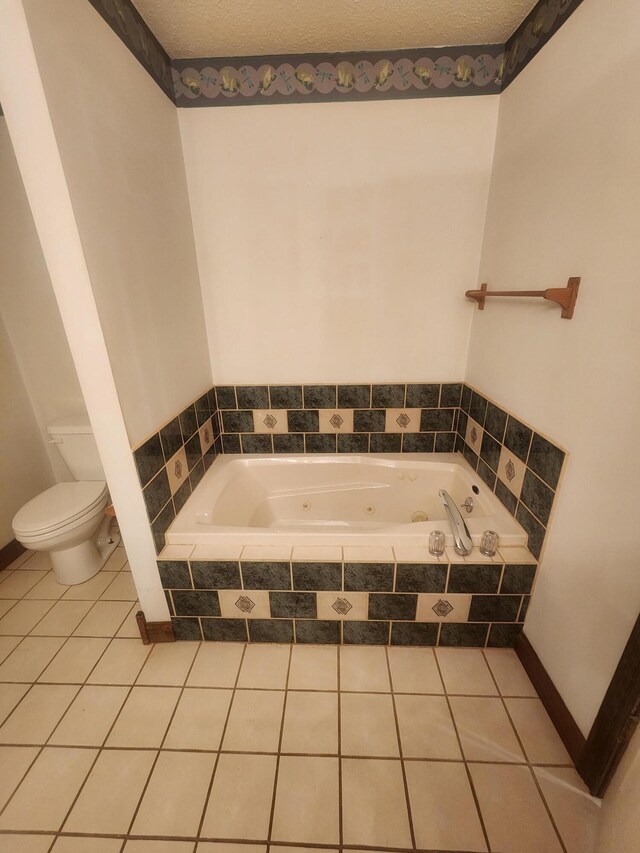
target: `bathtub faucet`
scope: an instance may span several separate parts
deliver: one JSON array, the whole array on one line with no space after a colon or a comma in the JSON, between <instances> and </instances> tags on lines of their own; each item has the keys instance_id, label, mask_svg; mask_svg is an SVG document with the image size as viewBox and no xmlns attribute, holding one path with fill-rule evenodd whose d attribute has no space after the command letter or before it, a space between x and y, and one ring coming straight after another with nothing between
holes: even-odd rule
<instances>
[{"instance_id":1,"label":"bathtub faucet","mask_svg":"<svg viewBox=\"0 0 640 853\"><path fill-rule=\"evenodd\" d=\"M450 524L454 540L454 549L456 553L465 556L470 555L472 548L472 539L466 524L453 500L446 490L442 489L437 493L441 499L446 512L448 520Z\"/></svg>"}]
</instances>

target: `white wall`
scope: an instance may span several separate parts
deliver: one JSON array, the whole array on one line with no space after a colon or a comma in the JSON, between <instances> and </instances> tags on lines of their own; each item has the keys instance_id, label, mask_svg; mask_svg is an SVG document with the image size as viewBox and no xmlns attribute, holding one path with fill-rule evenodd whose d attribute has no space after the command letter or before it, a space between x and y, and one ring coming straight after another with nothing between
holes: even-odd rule
<instances>
[{"instance_id":1,"label":"white wall","mask_svg":"<svg viewBox=\"0 0 640 853\"><path fill-rule=\"evenodd\" d=\"M563 286L570 275L583 276L574 319L562 321L558 308L549 304L490 300L484 312L474 314L467 373L468 380L571 451L525 631L583 732L588 732L640 608L640 571L638 567L638 526L640 462L637 446L640 417L640 313L638 211L640 184L640 112L636 95L640 85L638 46L640 7L636 0L620 0L615 4L586 0L501 97L496 149L479 280L496 289L534 289Z\"/></svg>"},{"instance_id":2,"label":"white wall","mask_svg":"<svg viewBox=\"0 0 640 853\"><path fill-rule=\"evenodd\" d=\"M472 311L462 295L476 281L493 153L498 102L497 95L472 98L266 106L180 110L179 114L214 380L218 383L417 380L461 379L464 372Z\"/></svg>"},{"instance_id":3,"label":"white wall","mask_svg":"<svg viewBox=\"0 0 640 853\"><path fill-rule=\"evenodd\" d=\"M604 797L595 853L636 853L640 834L640 729L637 729Z\"/></svg>"},{"instance_id":4,"label":"white wall","mask_svg":"<svg viewBox=\"0 0 640 853\"><path fill-rule=\"evenodd\" d=\"M137 444L212 384L176 109L87 0L25 0L25 7L67 181L131 444Z\"/></svg>"},{"instance_id":5,"label":"white wall","mask_svg":"<svg viewBox=\"0 0 640 853\"><path fill-rule=\"evenodd\" d=\"M23 504L54 483L53 474L26 391L3 321L0 316L0 398L3 402L0 406L0 490L0 549L8 544L14 537L11 524L13 517Z\"/></svg>"},{"instance_id":6,"label":"white wall","mask_svg":"<svg viewBox=\"0 0 640 853\"><path fill-rule=\"evenodd\" d=\"M0 312L23 379L37 425L40 444L45 449L57 481L73 479L57 450L47 445L46 425L55 418L86 411L80 388L35 226L7 129L6 121L3 116L0 120L0 265ZM12 452L20 452L19 448L10 445ZM27 497L34 497L37 491Z\"/></svg>"}]
</instances>

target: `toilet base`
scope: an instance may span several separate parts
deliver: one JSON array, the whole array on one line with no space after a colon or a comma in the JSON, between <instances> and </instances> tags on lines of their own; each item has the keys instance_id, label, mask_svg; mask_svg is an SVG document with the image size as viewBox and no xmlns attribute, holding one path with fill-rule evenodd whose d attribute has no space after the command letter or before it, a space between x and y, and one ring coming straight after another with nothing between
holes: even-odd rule
<instances>
[{"instance_id":1,"label":"toilet base","mask_svg":"<svg viewBox=\"0 0 640 853\"><path fill-rule=\"evenodd\" d=\"M83 583L99 572L122 539L119 534L113 534L106 536L100 536L101 530L96 537L67 549L50 552L54 574L58 583L65 585L74 585Z\"/></svg>"}]
</instances>

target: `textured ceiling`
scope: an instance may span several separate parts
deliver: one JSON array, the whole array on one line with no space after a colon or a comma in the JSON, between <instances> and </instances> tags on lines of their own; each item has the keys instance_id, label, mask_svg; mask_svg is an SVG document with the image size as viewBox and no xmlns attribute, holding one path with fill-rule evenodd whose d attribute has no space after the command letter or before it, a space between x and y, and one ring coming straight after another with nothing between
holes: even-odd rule
<instances>
[{"instance_id":1,"label":"textured ceiling","mask_svg":"<svg viewBox=\"0 0 640 853\"><path fill-rule=\"evenodd\" d=\"M134 4L172 58L383 50L448 45L502 43L509 37L535 4L535 0L243 0L133 0Z\"/></svg>"}]
</instances>

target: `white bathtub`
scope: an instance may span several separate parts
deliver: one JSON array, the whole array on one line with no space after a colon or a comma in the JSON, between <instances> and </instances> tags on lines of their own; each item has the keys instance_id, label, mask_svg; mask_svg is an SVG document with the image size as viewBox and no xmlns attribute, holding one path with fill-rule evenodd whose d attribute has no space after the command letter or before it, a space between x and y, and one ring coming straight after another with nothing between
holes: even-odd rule
<instances>
[{"instance_id":1,"label":"white bathtub","mask_svg":"<svg viewBox=\"0 0 640 853\"><path fill-rule=\"evenodd\" d=\"M482 532L487 529L497 530L502 546L526 546L527 534L459 454L419 454L314 455L225 455L217 457L166 533L167 544L200 546L231 545L382 545L425 544L431 531L437 529L445 531L447 545L453 545L453 538L437 491L443 488L447 490L459 506L470 496L475 504L471 513L461 510L475 545L479 545Z\"/></svg>"}]
</instances>

